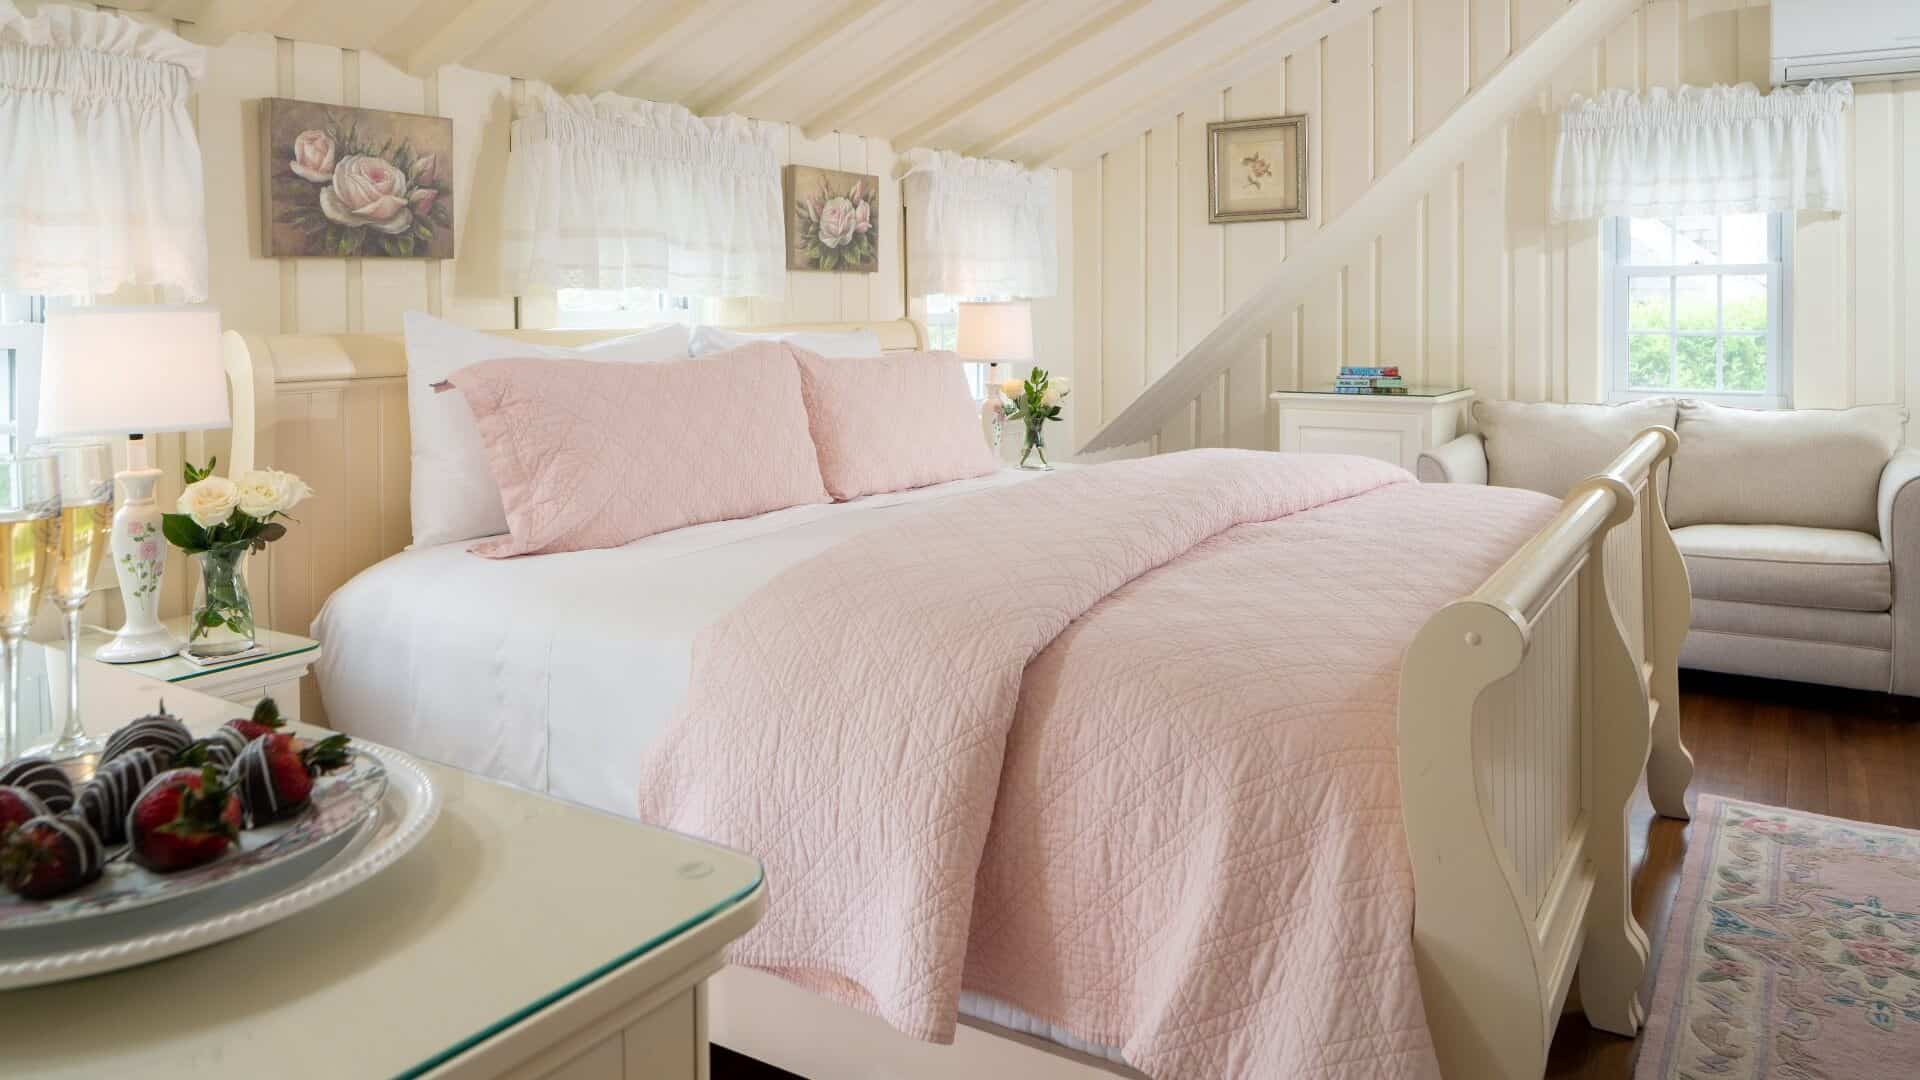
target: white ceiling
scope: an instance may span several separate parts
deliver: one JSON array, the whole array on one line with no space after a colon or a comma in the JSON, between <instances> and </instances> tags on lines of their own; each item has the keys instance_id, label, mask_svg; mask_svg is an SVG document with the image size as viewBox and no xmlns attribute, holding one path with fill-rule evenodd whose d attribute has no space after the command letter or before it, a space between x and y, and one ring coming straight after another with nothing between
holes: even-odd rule
<instances>
[{"instance_id":1,"label":"white ceiling","mask_svg":"<svg viewBox=\"0 0 1920 1080\"><path fill-rule=\"evenodd\" d=\"M887 138L899 147L926 145L1035 162L1068 161L1144 108L1228 84L1227 71L1275 64L1303 34L1320 32L1337 0L118 0L115 6L150 11L196 24L190 36L211 43L243 30L378 52L418 75L448 63L549 82L566 91L615 91L649 99L682 102L703 115L732 111L799 124L814 136L834 129ZM1339 18L1363 16L1375 3L1349 3Z\"/></svg>"}]
</instances>

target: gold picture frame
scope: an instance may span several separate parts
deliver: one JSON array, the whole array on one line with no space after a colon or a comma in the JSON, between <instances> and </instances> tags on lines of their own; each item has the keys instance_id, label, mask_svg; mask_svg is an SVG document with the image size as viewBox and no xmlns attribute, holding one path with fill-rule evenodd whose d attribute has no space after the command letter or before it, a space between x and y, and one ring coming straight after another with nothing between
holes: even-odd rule
<instances>
[{"instance_id":1,"label":"gold picture frame","mask_svg":"<svg viewBox=\"0 0 1920 1080\"><path fill-rule=\"evenodd\" d=\"M1308 116L1301 114L1208 123L1209 222L1216 224L1253 221L1292 220L1308 218Z\"/></svg>"}]
</instances>

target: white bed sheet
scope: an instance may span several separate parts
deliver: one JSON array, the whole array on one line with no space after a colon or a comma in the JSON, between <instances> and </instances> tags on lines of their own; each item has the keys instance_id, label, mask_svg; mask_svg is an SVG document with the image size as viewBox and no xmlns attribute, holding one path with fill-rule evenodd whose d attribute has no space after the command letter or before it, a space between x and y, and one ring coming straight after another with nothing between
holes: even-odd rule
<instances>
[{"instance_id":1,"label":"white bed sheet","mask_svg":"<svg viewBox=\"0 0 1920 1080\"><path fill-rule=\"evenodd\" d=\"M700 525L650 537L618 549L492 560L467 553L468 542L407 550L367 569L333 594L312 626L324 646L316 672L329 722L337 729L462 769L623 815L635 812L637 766L644 748L670 721L687 691L691 644L696 633L783 570L847 538L942 501L1029 480L1041 474L1008 469L989 476L836 504L795 507L749 519Z\"/></svg>"}]
</instances>

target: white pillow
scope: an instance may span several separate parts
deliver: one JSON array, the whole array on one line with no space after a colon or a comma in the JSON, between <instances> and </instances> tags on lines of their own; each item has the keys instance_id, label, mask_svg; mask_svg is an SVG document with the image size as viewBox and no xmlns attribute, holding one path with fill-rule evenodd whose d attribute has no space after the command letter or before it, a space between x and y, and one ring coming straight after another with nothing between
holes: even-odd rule
<instances>
[{"instance_id":1,"label":"white pillow","mask_svg":"<svg viewBox=\"0 0 1920 1080\"><path fill-rule=\"evenodd\" d=\"M690 343L690 355L696 357L710 353L729 350L755 341L780 341L828 358L878 357L883 353L877 334L870 330L835 333L798 332L788 333L748 333L701 325L693 330Z\"/></svg>"},{"instance_id":2,"label":"white pillow","mask_svg":"<svg viewBox=\"0 0 1920 1080\"><path fill-rule=\"evenodd\" d=\"M427 546L507 533L508 527L501 497L475 422L462 394L436 392L432 387L463 367L485 360L534 357L588 359L613 362L645 362L688 357L689 331L684 325L665 326L574 349L535 345L477 331L419 312L406 312L403 321L407 359L407 388L411 441L411 505L413 546Z\"/></svg>"}]
</instances>

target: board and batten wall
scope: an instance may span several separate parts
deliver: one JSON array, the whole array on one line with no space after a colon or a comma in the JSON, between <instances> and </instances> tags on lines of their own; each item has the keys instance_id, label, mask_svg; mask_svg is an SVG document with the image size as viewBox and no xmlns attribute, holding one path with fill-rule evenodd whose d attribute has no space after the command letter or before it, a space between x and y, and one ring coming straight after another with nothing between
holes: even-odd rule
<instances>
[{"instance_id":1,"label":"board and batten wall","mask_svg":"<svg viewBox=\"0 0 1920 1080\"><path fill-rule=\"evenodd\" d=\"M1497 68L1567 8L1564 0L1374 0L1369 14L1249 78L1186 101L1169 102L1163 119L1075 172L1076 331L1080 374L1083 434L1095 431L1257 290L1273 265L1316 241L1314 236ZM1163 452L1196 445L1273 447L1269 391L1330 380L1341 363L1398 363L1410 379L1468 384L1489 399L1605 401L1604 252L1597 223L1549 224L1547 204L1558 109L1602 89L1768 81L1768 6L1758 0L1648 0L1539 89L1534 105L1480 135L1472 152L1402 212L1401 223L1305 294L1292 310L1267 312L1269 333L1182 410L1167 418L1152 448ZM1799 407L1831 407L1920 397L1920 80L1858 85L1852 110L1853 210L1845 215L1802 214L1796 226L1791 311L1793 400ZM1226 225L1208 224L1206 124L1211 121L1290 113L1310 115L1309 220Z\"/></svg>"}]
</instances>

